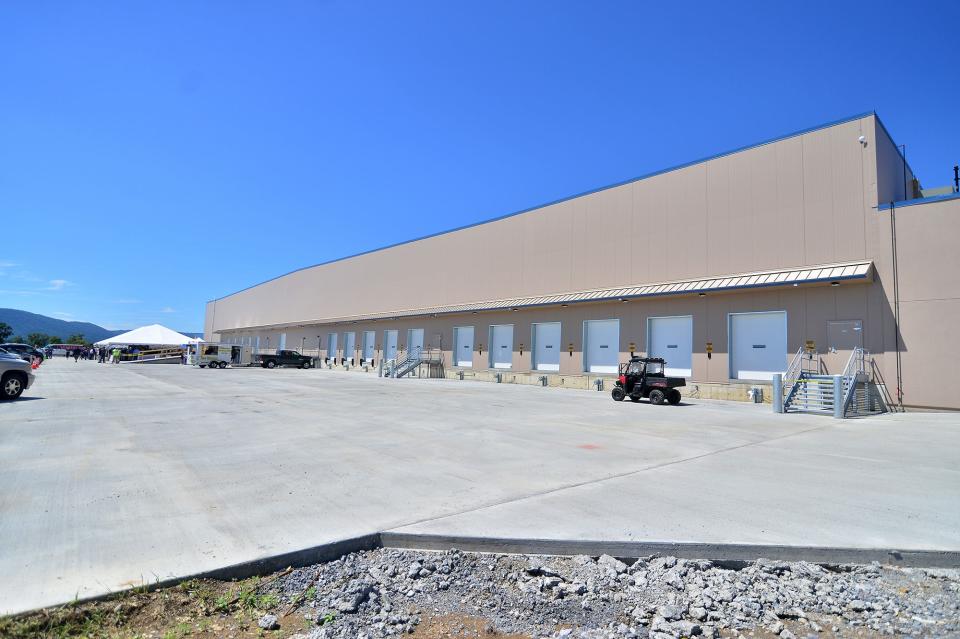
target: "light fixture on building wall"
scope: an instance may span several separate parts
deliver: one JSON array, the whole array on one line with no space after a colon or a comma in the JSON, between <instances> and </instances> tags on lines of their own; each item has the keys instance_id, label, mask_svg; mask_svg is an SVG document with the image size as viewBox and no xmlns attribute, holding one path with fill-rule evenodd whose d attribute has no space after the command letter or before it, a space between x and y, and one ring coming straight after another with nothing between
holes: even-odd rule
<instances>
[{"instance_id":1,"label":"light fixture on building wall","mask_svg":"<svg viewBox=\"0 0 960 639\"><path fill-rule=\"evenodd\" d=\"M619 298L619 301L623 303L624 303L628 302L628 299L626 298Z\"/></svg>"},{"instance_id":2,"label":"light fixture on building wall","mask_svg":"<svg viewBox=\"0 0 960 639\"><path fill-rule=\"evenodd\" d=\"M835 281L833 282L831 282L831 286L835 287L838 286L839 286L839 282Z\"/></svg>"},{"instance_id":3,"label":"light fixture on building wall","mask_svg":"<svg viewBox=\"0 0 960 639\"><path fill-rule=\"evenodd\" d=\"M705 297L707 294L705 292L701 292L697 294L699 295L697 296L701 297Z\"/></svg>"},{"instance_id":4,"label":"light fixture on building wall","mask_svg":"<svg viewBox=\"0 0 960 639\"><path fill-rule=\"evenodd\" d=\"M568 307L568 304L564 303L560 305L562 306L560 307Z\"/></svg>"}]
</instances>

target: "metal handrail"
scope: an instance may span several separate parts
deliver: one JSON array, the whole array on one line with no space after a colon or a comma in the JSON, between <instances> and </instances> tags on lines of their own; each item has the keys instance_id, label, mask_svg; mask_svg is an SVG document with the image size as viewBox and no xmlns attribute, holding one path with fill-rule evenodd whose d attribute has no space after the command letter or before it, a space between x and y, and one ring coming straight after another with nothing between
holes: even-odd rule
<instances>
[{"instance_id":1,"label":"metal handrail","mask_svg":"<svg viewBox=\"0 0 960 639\"><path fill-rule=\"evenodd\" d=\"M855 347L852 352L844 369L842 374L843 382L845 385L841 415L845 415L851 401L854 396L859 375L865 373L865 367L866 351L861 347Z\"/></svg>"},{"instance_id":2,"label":"metal handrail","mask_svg":"<svg viewBox=\"0 0 960 639\"><path fill-rule=\"evenodd\" d=\"M849 357L842 374L843 377L850 377L865 372L865 363L866 351L861 347L855 347Z\"/></svg>"},{"instance_id":3,"label":"metal handrail","mask_svg":"<svg viewBox=\"0 0 960 639\"><path fill-rule=\"evenodd\" d=\"M120 361L147 361L155 359L160 359L180 356L183 352L182 348L176 347L171 348L159 349L140 351L136 353L121 353Z\"/></svg>"},{"instance_id":4,"label":"metal handrail","mask_svg":"<svg viewBox=\"0 0 960 639\"><path fill-rule=\"evenodd\" d=\"M784 392L789 392L800 377L801 373L804 349L800 347L783 375L783 385Z\"/></svg>"}]
</instances>

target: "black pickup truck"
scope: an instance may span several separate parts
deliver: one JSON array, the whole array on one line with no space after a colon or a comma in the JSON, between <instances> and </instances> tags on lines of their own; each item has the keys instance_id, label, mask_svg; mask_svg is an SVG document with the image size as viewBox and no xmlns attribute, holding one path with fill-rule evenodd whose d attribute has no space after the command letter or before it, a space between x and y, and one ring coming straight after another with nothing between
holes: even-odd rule
<instances>
[{"instance_id":1,"label":"black pickup truck","mask_svg":"<svg viewBox=\"0 0 960 639\"><path fill-rule=\"evenodd\" d=\"M260 366L266 368L275 368L279 366L295 366L303 369L307 369L313 367L313 358L301 354L296 351L290 350L278 350L276 354L257 355Z\"/></svg>"}]
</instances>

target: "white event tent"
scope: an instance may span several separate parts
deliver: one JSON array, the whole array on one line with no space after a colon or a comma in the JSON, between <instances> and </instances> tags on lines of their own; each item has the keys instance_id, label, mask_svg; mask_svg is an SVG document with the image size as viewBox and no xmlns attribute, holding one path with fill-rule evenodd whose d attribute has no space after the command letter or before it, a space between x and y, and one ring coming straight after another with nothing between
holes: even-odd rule
<instances>
[{"instance_id":1,"label":"white event tent","mask_svg":"<svg viewBox=\"0 0 960 639\"><path fill-rule=\"evenodd\" d=\"M94 346L127 345L173 346L179 346L189 344L195 344L202 340L184 335L159 324L145 326L96 342Z\"/></svg>"}]
</instances>

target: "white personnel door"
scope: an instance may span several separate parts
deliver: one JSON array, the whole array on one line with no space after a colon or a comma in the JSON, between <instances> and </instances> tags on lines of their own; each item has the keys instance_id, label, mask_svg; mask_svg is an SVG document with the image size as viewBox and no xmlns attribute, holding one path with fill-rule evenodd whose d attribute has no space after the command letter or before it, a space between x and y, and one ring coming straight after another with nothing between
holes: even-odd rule
<instances>
[{"instance_id":1,"label":"white personnel door","mask_svg":"<svg viewBox=\"0 0 960 639\"><path fill-rule=\"evenodd\" d=\"M395 359L397 354L398 342L398 330L386 330L384 333L384 359L387 360Z\"/></svg>"},{"instance_id":2,"label":"white personnel door","mask_svg":"<svg viewBox=\"0 0 960 639\"><path fill-rule=\"evenodd\" d=\"M278 346L278 350L284 350L286 347L286 333L281 333L280 336Z\"/></svg>"},{"instance_id":3,"label":"white personnel door","mask_svg":"<svg viewBox=\"0 0 960 639\"><path fill-rule=\"evenodd\" d=\"M557 322L554 323L537 323L533 324L532 336L533 340L533 369L539 371L559 371L560 357L561 323Z\"/></svg>"},{"instance_id":4,"label":"white personnel door","mask_svg":"<svg viewBox=\"0 0 960 639\"><path fill-rule=\"evenodd\" d=\"M455 366L468 368L472 367L472 355L474 348L474 326L467 327L454 327L454 360Z\"/></svg>"},{"instance_id":5,"label":"white personnel door","mask_svg":"<svg viewBox=\"0 0 960 639\"><path fill-rule=\"evenodd\" d=\"M337 356L338 341L336 333L329 333L327 340L327 357L334 360Z\"/></svg>"},{"instance_id":6,"label":"white personnel door","mask_svg":"<svg viewBox=\"0 0 960 639\"><path fill-rule=\"evenodd\" d=\"M353 359L356 345L356 336L355 332L344 332L343 351L343 357L347 359Z\"/></svg>"},{"instance_id":7,"label":"white personnel door","mask_svg":"<svg viewBox=\"0 0 960 639\"><path fill-rule=\"evenodd\" d=\"M585 321L583 333L584 341L584 371L595 373L617 373L619 360L619 320L599 320Z\"/></svg>"},{"instance_id":8,"label":"white personnel door","mask_svg":"<svg viewBox=\"0 0 960 639\"><path fill-rule=\"evenodd\" d=\"M728 323L729 329L730 375L731 379L770 380L774 373L783 372L787 365L787 315L785 311L762 312L730 314Z\"/></svg>"},{"instance_id":9,"label":"white personnel door","mask_svg":"<svg viewBox=\"0 0 960 639\"><path fill-rule=\"evenodd\" d=\"M412 352L416 349L422 349L424 344L424 329L419 328L417 329L408 329L407 334L407 352Z\"/></svg>"},{"instance_id":10,"label":"white personnel door","mask_svg":"<svg viewBox=\"0 0 960 639\"><path fill-rule=\"evenodd\" d=\"M490 367L498 369L508 369L512 367L513 340L513 325L495 325L490 327L490 349L489 353L490 361Z\"/></svg>"},{"instance_id":11,"label":"white personnel door","mask_svg":"<svg viewBox=\"0 0 960 639\"><path fill-rule=\"evenodd\" d=\"M672 317L654 317L648 318L648 356L662 358L666 360L665 374L669 376L684 377L691 377L692 371L693 316L674 316Z\"/></svg>"},{"instance_id":12,"label":"white personnel door","mask_svg":"<svg viewBox=\"0 0 960 639\"><path fill-rule=\"evenodd\" d=\"M374 358L375 350L375 331L365 331L363 334L363 349L362 356L365 361L369 361Z\"/></svg>"}]
</instances>

